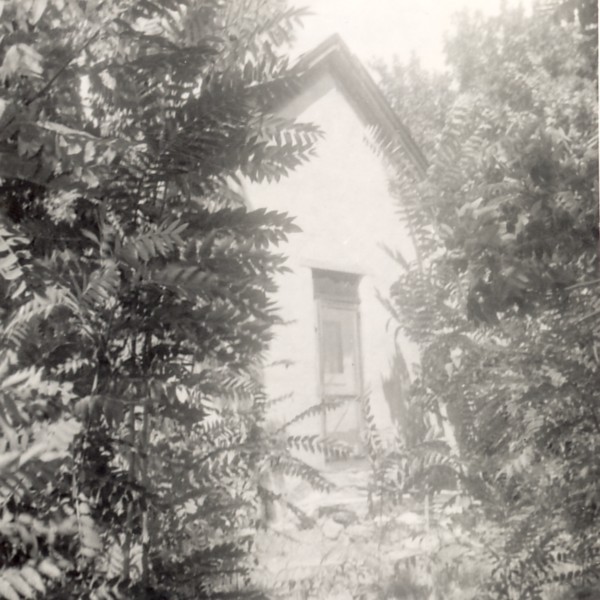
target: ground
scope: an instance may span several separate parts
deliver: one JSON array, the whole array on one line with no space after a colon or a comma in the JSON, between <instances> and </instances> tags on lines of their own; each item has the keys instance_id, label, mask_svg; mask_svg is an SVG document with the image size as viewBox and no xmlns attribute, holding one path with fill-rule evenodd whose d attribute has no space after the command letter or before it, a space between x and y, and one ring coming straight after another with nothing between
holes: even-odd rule
<instances>
[{"instance_id":1,"label":"ground","mask_svg":"<svg viewBox=\"0 0 600 600\"><path fill-rule=\"evenodd\" d=\"M441 515L440 503L428 508L408 498L396 505L369 511L368 484L368 471L364 466L327 473L337 486L330 494L306 490L301 484L293 492L297 499L297 504L313 521L301 524L290 515L283 515L259 536L257 543L259 562L256 578L261 585L275 589L279 598L327 600L378 599L418 599L432 598L432 576L439 585L440 571L456 559L447 551L452 545ZM474 596L477 573L463 573L460 579L445 586L444 598L466 600ZM431 555L442 551L447 554L432 572Z\"/></svg>"},{"instance_id":2,"label":"ground","mask_svg":"<svg viewBox=\"0 0 600 600\"><path fill-rule=\"evenodd\" d=\"M259 534L256 543L257 558L256 583L268 591L271 598L284 600L475 600L480 597L479 585L488 577L492 566L488 561L490 555L481 545L481 532L488 525L476 517L477 506L456 492L443 493L429 504L407 495L399 502L384 505L369 501L369 470L366 462L352 467L329 471L326 475L337 487L329 494L311 490L303 483L289 484L289 495L309 519L302 522L290 512L282 512L278 518ZM568 585L549 581L542 594L543 600L573 600L577 598L600 598L594 591L591 596L581 596Z\"/></svg>"}]
</instances>

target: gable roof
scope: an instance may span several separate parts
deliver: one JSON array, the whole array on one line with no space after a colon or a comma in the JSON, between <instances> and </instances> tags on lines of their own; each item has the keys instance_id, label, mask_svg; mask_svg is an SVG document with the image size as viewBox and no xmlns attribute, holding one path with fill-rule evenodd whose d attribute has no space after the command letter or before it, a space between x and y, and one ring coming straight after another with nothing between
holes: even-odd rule
<instances>
[{"instance_id":1,"label":"gable roof","mask_svg":"<svg viewBox=\"0 0 600 600\"><path fill-rule=\"evenodd\" d=\"M342 85L356 104L367 122L380 128L390 140L399 141L419 173L424 174L428 164L427 160L419 147L412 137L409 131L389 104L387 100L364 66L351 52L346 44L338 34L334 34L325 40L315 48L299 57L298 66L305 74L308 79L317 75L324 70L329 71Z\"/></svg>"}]
</instances>

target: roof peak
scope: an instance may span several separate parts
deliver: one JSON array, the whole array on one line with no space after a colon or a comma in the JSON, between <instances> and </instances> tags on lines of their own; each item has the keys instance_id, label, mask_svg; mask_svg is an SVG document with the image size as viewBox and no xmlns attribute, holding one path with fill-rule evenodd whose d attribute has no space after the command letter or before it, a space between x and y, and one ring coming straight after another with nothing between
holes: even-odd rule
<instances>
[{"instance_id":1,"label":"roof peak","mask_svg":"<svg viewBox=\"0 0 600 600\"><path fill-rule=\"evenodd\" d=\"M380 128L389 137L400 142L420 174L424 174L428 163L417 143L413 139L408 128L404 125L387 100L374 80L360 60L351 52L347 44L338 33L334 33L325 39L314 48L300 55L297 62L297 66L309 75L321 69L326 68L341 81L351 98L357 102L365 115L369 124Z\"/></svg>"}]
</instances>

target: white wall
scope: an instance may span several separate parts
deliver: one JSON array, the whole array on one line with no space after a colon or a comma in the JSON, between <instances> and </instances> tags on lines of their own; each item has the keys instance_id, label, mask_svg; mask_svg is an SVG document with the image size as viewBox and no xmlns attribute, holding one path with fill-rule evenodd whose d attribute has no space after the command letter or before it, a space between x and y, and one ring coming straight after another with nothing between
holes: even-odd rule
<instances>
[{"instance_id":1,"label":"white wall","mask_svg":"<svg viewBox=\"0 0 600 600\"><path fill-rule=\"evenodd\" d=\"M386 296L390 286L399 275L399 267L382 249L382 244L399 250L407 259L412 257L412 245L395 212L394 203L388 191L388 182L382 160L367 146L365 125L336 80L325 72L317 82L286 109L300 120L318 124L325 132L325 138L318 143L317 156L290 176L277 183L249 184L246 189L251 206L285 211L296 217L296 224L304 231L293 235L282 249L289 257L288 266L293 272L280 277L278 300L283 318L291 323L277 329L270 353L270 361L290 360L290 365L266 368L265 377L268 393L274 397L293 392L293 399L279 404L274 418L288 419L319 401L318 390L319 367L317 357L316 309L313 296L311 267L352 272L363 275L360 286L361 341L364 385L370 392L377 421L382 428L390 426L390 417L381 387L381 377L388 373L394 350L393 333L386 331L389 315L376 296L376 289ZM320 433L321 421L319 417L302 423L302 432ZM403 354L408 365L417 362L415 350L403 343Z\"/></svg>"}]
</instances>

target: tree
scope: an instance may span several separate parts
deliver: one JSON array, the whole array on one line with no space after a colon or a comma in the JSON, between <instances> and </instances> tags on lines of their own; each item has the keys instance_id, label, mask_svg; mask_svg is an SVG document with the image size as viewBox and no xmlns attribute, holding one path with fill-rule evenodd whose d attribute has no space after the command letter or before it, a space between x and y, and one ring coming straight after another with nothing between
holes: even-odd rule
<instances>
[{"instance_id":1,"label":"tree","mask_svg":"<svg viewBox=\"0 0 600 600\"><path fill-rule=\"evenodd\" d=\"M282 447L268 437L262 425L266 403L255 371L276 316L268 294L284 260L271 249L295 228L287 215L246 208L234 182L240 177L277 179L308 158L319 133L314 127L275 117L272 108L283 95L293 90L300 75L277 50L303 13L275 1L120 0L16 0L1 3L0 89L0 310L2 315L0 419L3 453L0 462L0 596L10 600L42 594L51 597L216 597L247 589L247 556L258 514L260 472L281 460Z\"/></svg>"},{"instance_id":2,"label":"tree","mask_svg":"<svg viewBox=\"0 0 600 600\"><path fill-rule=\"evenodd\" d=\"M375 65L380 87L394 110L408 127L415 140L427 158L434 152L437 136L442 131L447 113L456 95L450 75L446 73L431 72L422 66L417 55L413 54L405 64L395 56L390 66L380 60Z\"/></svg>"},{"instance_id":3,"label":"tree","mask_svg":"<svg viewBox=\"0 0 600 600\"><path fill-rule=\"evenodd\" d=\"M405 333L421 347L422 363L413 394L424 407L435 412L446 406L461 451L455 472L462 488L478 501L487 526L477 532L491 566L483 598L540 598L545 584L564 575L581 584L600 575L598 559L599 501L597 446L600 442L596 396L599 380L597 306L598 174L597 69L592 32L571 19L553 19L553 13L536 8L532 16L506 6L497 17L462 15L446 50L459 93L448 113L426 176L421 182L401 172L394 183L402 212L413 228L420 260L409 266L392 290L392 306ZM438 462L447 470L449 462L442 455Z\"/></svg>"}]
</instances>

